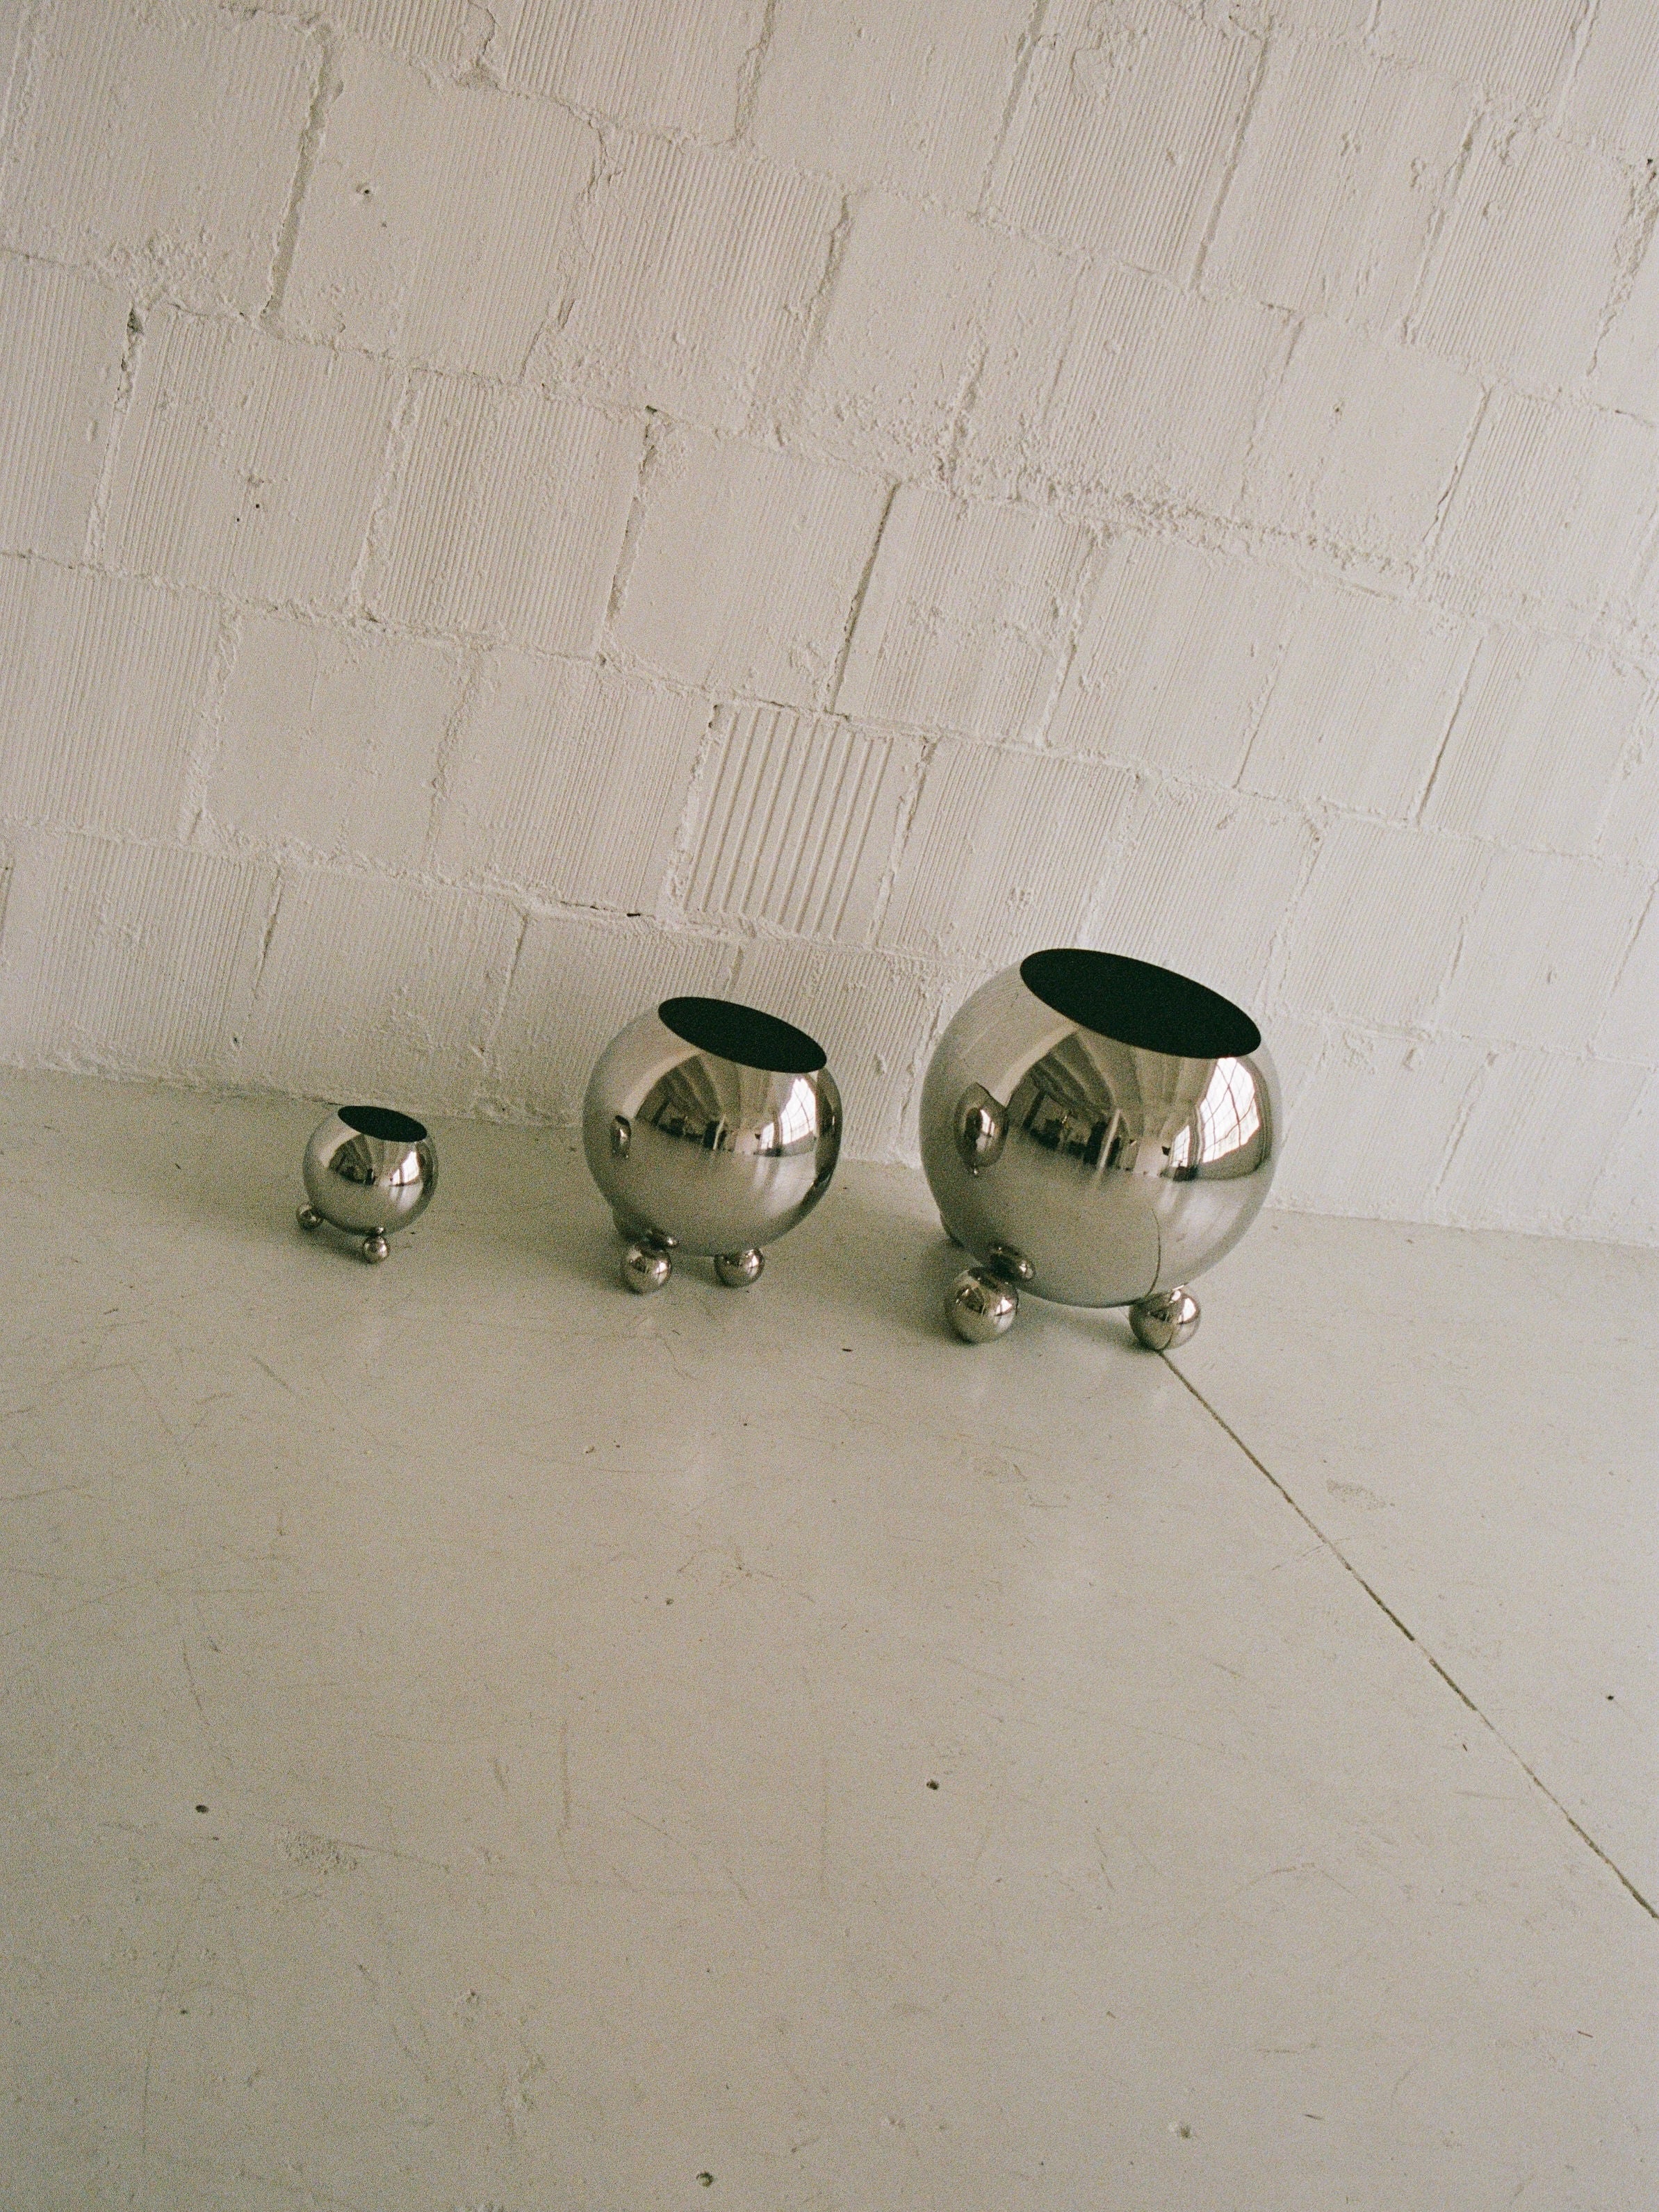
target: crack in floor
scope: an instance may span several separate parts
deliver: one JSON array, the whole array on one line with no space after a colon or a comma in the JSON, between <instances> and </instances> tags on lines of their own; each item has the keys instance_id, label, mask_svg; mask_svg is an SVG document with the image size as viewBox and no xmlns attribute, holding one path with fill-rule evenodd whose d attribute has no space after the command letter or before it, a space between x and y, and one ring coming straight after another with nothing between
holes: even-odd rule
<instances>
[{"instance_id":1,"label":"crack in floor","mask_svg":"<svg viewBox=\"0 0 1659 2212\"><path fill-rule=\"evenodd\" d=\"M1659 1912L1598 1842L1575 1817L1503 1733L1359 1571L1331 1537L1312 1518L1288 1489L1166 1353L1164 1364L1269 1484L1400 1633L1415 1647L1439 1678L1482 1724L1583 1842L1650 1918L1659 1919Z\"/></svg>"}]
</instances>

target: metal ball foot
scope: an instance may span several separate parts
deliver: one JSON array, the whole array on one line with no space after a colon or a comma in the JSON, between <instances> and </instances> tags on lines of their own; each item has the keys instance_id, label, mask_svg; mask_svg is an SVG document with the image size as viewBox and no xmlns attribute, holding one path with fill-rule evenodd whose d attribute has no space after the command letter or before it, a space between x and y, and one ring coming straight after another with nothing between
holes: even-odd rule
<instances>
[{"instance_id":1,"label":"metal ball foot","mask_svg":"<svg viewBox=\"0 0 1659 2212\"><path fill-rule=\"evenodd\" d=\"M622 1258L621 1274L623 1284L633 1293L643 1296L660 1291L669 1280L672 1272L672 1251L661 1243L641 1239L629 1243Z\"/></svg>"},{"instance_id":2,"label":"metal ball foot","mask_svg":"<svg viewBox=\"0 0 1659 2212\"><path fill-rule=\"evenodd\" d=\"M724 1286L734 1288L748 1287L758 1280L765 1264L763 1253L757 1248L751 1247L732 1254L716 1256L714 1262L716 1277Z\"/></svg>"},{"instance_id":3,"label":"metal ball foot","mask_svg":"<svg viewBox=\"0 0 1659 2212\"><path fill-rule=\"evenodd\" d=\"M959 1338L974 1345L988 1342L1007 1333L1018 1313L1018 1290L987 1267L976 1266L962 1271L955 1279L947 1297L946 1311L950 1324Z\"/></svg>"},{"instance_id":4,"label":"metal ball foot","mask_svg":"<svg viewBox=\"0 0 1659 2212\"><path fill-rule=\"evenodd\" d=\"M299 1226L308 1233L316 1231L323 1225L323 1216L307 1203L297 1208L296 1218Z\"/></svg>"},{"instance_id":5,"label":"metal ball foot","mask_svg":"<svg viewBox=\"0 0 1659 2212\"><path fill-rule=\"evenodd\" d=\"M1193 1338L1200 1323L1200 1308L1196 1297L1184 1286L1176 1286L1166 1291L1158 1292L1131 1304L1128 1310L1131 1328L1137 1340L1146 1348L1161 1352L1181 1347Z\"/></svg>"},{"instance_id":6,"label":"metal ball foot","mask_svg":"<svg viewBox=\"0 0 1659 2212\"><path fill-rule=\"evenodd\" d=\"M378 1232L364 1237L362 1246L362 1256L366 1263L377 1264L385 1261L389 1255L389 1244L385 1235Z\"/></svg>"}]
</instances>

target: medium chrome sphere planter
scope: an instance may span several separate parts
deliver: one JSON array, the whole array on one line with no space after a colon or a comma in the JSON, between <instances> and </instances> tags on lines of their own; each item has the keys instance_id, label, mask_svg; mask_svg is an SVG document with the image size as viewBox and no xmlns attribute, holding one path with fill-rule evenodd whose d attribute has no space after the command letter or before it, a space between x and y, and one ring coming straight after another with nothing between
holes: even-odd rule
<instances>
[{"instance_id":1,"label":"medium chrome sphere planter","mask_svg":"<svg viewBox=\"0 0 1659 2212\"><path fill-rule=\"evenodd\" d=\"M587 1164L628 1244L621 1272L629 1289L647 1294L667 1284L677 1252L709 1257L720 1282L732 1288L754 1284L763 1269L763 1248L793 1227L822 1198L837 1163L842 1128L842 1101L820 1046L793 1025L734 1002L700 997L670 998L618 1033L595 1065L586 1094L582 1131Z\"/></svg>"},{"instance_id":2,"label":"medium chrome sphere planter","mask_svg":"<svg viewBox=\"0 0 1659 2212\"><path fill-rule=\"evenodd\" d=\"M330 1115L311 1136L301 1169L309 1202L298 1209L299 1225L312 1232L328 1224L361 1242L362 1257L373 1263L388 1256L388 1236L414 1221L430 1202L437 1181L436 1151L423 1124L400 1113L375 1107L344 1106Z\"/></svg>"},{"instance_id":3,"label":"medium chrome sphere planter","mask_svg":"<svg viewBox=\"0 0 1659 2212\"><path fill-rule=\"evenodd\" d=\"M1072 1306L1127 1307L1139 1342L1160 1352L1185 1343L1198 1328L1199 1307L1187 1284L1236 1244L1261 1206L1273 1174L1280 1117L1278 1079L1255 1024L1237 1006L1188 978L1138 960L1069 947L1041 951L993 978L964 1004L945 1030L925 1078L920 1115L923 1164L947 1233L975 1260L951 1287L946 1313L958 1335L987 1342L1013 1325L1021 1290Z\"/></svg>"}]
</instances>

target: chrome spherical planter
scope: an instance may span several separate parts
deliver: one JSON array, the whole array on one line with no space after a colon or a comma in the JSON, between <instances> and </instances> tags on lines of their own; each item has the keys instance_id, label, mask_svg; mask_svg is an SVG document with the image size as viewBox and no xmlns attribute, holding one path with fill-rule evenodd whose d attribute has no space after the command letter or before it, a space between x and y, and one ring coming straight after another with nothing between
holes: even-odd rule
<instances>
[{"instance_id":1,"label":"chrome spherical planter","mask_svg":"<svg viewBox=\"0 0 1659 2212\"><path fill-rule=\"evenodd\" d=\"M436 1150L423 1124L401 1113L371 1106L343 1106L320 1124L307 1143L301 1168L309 1201L297 1211L301 1227L313 1232L327 1224L359 1241L363 1260L376 1263L388 1257L388 1236L415 1221L430 1202L437 1181Z\"/></svg>"},{"instance_id":2,"label":"chrome spherical planter","mask_svg":"<svg viewBox=\"0 0 1659 2212\"><path fill-rule=\"evenodd\" d=\"M709 1257L720 1281L731 1288L752 1285L763 1267L763 1249L793 1227L822 1198L837 1163L842 1128L841 1098L820 1046L794 1026L733 1001L678 996L642 1016L613 1038L592 1071L584 1103L583 1137L587 1164L628 1243L621 1273L629 1289L647 1294L667 1284L676 1252Z\"/></svg>"},{"instance_id":3,"label":"chrome spherical planter","mask_svg":"<svg viewBox=\"0 0 1659 2212\"><path fill-rule=\"evenodd\" d=\"M957 1012L941 1037L925 1078L920 1115L923 1164L946 1231L975 1261L952 1285L946 1305L951 1325L968 1341L988 1342L1012 1326L1021 1289L1070 1306L1127 1307L1138 1340L1162 1351L1188 1341L1198 1326L1199 1307L1187 1284L1237 1243L1261 1206L1274 1172L1280 1115L1278 1079L1255 1022L1237 1006L1187 977L1140 961L1072 947L1039 951L990 980Z\"/></svg>"}]
</instances>

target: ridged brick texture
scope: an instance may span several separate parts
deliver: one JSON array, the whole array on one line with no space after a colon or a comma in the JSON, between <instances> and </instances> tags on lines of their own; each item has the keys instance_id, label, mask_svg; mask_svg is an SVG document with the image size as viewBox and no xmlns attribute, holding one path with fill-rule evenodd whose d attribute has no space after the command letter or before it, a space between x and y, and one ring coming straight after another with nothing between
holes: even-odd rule
<instances>
[{"instance_id":1,"label":"ridged brick texture","mask_svg":"<svg viewBox=\"0 0 1659 2212\"><path fill-rule=\"evenodd\" d=\"M913 1157L919 1080L942 1022L987 971L1047 941L1091 943L1180 966L1248 1003L1280 1061L1290 1129L1277 1203L1659 1240L1659 15L1647 0L0 0L0 1060L404 1098L413 1108L573 1121L592 1058L615 1028L675 989L739 994L815 1031L844 1084L851 1155Z\"/></svg>"}]
</instances>

